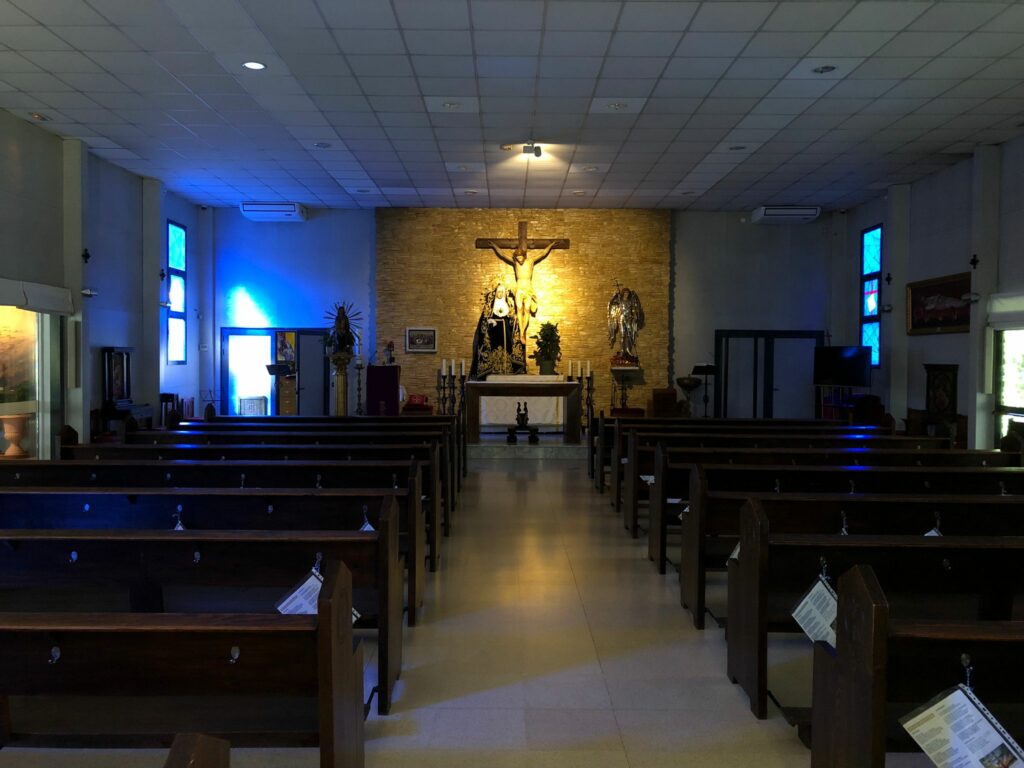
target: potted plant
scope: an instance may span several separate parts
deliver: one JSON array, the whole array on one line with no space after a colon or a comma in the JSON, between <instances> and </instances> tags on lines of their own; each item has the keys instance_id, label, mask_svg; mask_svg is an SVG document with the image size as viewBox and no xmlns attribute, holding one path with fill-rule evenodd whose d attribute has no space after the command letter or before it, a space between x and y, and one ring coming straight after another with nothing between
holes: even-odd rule
<instances>
[{"instance_id":1,"label":"potted plant","mask_svg":"<svg viewBox=\"0 0 1024 768\"><path fill-rule=\"evenodd\" d=\"M529 356L537 361L541 375L550 375L555 373L556 364L561 359L560 338L557 323L543 322L540 327L538 333L530 337L536 340L536 350Z\"/></svg>"}]
</instances>

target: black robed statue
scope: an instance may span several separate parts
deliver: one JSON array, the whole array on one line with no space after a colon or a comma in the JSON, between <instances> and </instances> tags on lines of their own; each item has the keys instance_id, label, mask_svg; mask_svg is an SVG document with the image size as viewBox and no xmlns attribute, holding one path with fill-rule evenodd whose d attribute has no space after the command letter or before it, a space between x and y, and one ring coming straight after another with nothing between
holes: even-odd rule
<instances>
[{"instance_id":1,"label":"black robed statue","mask_svg":"<svg viewBox=\"0 0 1024 768\"><path fill-rule=\"evenodd\" d=\"M482 380L490 374L526 374L526 350L522 341L513 297L511 292L502 280L498 279L484 292L480 319L474 336L474 350L470 378L474 380Z\"/></svg>"}]
</instances>

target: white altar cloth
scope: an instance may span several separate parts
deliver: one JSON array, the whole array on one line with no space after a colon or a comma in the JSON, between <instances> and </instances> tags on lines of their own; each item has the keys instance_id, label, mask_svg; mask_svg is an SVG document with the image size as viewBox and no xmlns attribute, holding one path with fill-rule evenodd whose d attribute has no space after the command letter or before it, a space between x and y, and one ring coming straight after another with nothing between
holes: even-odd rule
<instances>
[{"instance_id":1,"label":"white altar cloth","mask_svg":"<svg viewBox=\"0 0 1024 768\"><path fill-rule=\"evenodd\" d=\"M516 423L516 402L527 401L531 426L562 428L564 424L563 407L563 397L531 397L525 395L518 397L480 397L480 422L482 430L493 431L496 426L501 432L507 427ZM487 382L516 383L527 385L560 382L566 381L566 377L560 374L552 375L492 375L487 376Z\"/></svg>"}]
</instances>

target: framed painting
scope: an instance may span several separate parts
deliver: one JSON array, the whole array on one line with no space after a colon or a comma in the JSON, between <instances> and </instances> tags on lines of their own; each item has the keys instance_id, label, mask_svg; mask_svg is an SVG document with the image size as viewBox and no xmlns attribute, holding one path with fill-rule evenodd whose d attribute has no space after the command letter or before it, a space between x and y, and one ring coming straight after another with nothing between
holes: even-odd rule
<instances>
[{"instance_id":1,"label":"framed painting","mask_svg":"<svg viewBox=\"0 0 1024 768\"><path fill-rule=\"evenodd\" d=\"M437 353L437 335L436 328L415 327L415 328L405 328L405 351L408 353Z\"/></svg>"},{"instance_id":2,"label":"framed painting","mask_svg":"<svg viewBox=\"0 0 1024 768\"><path fill-rule=\"evenodd\" d=\"M958 364L929 364L925 363L924 367L926 371L926 410L929 415L936 416L955 416L957 407Z\"/></svg>"},{"instance_id":3,"label":"framed painting","mask_svg":"<svg viewBox=\"0 0 1024 768\"><path fill-rule=\"evenodd\" d=\"M131 362L131 348L116 347L106 347L102 349L103 371L103 403L112 403L119 406L132 402Z\"/></svg>"},{"instance_id":4,"label":"framed painting","mask_svg":"<svg viewBox=\"0 0 1024 768\"><path fill-rule=\"evenodd\" d=\"M907 284L907 334L918 335L944 333L965 333L969 331L970 323L970 311L971 273L965 272L952 275L915 282Z\"/></svg>"}]
</instances>

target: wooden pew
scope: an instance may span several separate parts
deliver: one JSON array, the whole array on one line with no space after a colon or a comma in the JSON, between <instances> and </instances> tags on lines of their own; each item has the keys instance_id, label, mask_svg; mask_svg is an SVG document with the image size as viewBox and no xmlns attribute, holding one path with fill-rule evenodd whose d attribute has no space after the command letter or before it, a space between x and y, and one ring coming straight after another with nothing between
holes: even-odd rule
<instances>
[{"instance_id":1,"label":"wooden pew","mask_svg":"<svg viewBox=\"0 0 1024 768\"><path fill-rule=\"evenodd\" d=\"M603 493L606 485L606 468L612 463L612 447L615 442L615 433L618 426L647 431L647 427L672 431L685 431L693 429L711 433L722 427L729 429L740 427L750 427L755 431L766 425L775 425L780 427L808 425L841 426L845 422L818 420L788 419L708 418L680 417L606 417L602 410L598 417L592 421L589 437L591 475L599 492Z\"/></svg>"},{"instance_id":2,"label":"wooden pew","mask_svg":"<svg viewBox=\"0 0 1024 768\"><path fill-rule=\"evenodd\" d=\"M1024 564L1024 498L1011 506L976 499L969 507L933 505L931 511L918 507L896 512L890 504L862 505L857 509L852 533L840 536L834 516L826 512L819 515L807 504L790 509L777 504L769 516L757 498L746 500L740 513L740 549L738 559L729 559L728 612L728 676L748 693L752 712L761 720L767 715L767 632L800 631L790 614L802 594L812 586L824 563L829 574L842 573L856 564L871 564L887 582L907 592L930 592L941 597L930 602L918 598L920 611L942 610L942 602L952 595L977 597L975 619L1010 619L1015 595L1023 591L1018 573ZM944 536L923 536L935 523L935 511L940 512Z\"/></svg>"},{"instance_id":3,"label":"wooden pew","mask_svg":"<svg viewBox=\"0 0 1024 768\"><path fill-rule=\"evenodd\" d=\"M163 768L229 768L230 762L230 744L225 740L199 734L178 734L174 739L167 759Z\"/></svg>"},{"instance_id":4,"label":"wooden pew","mask_svg":"<svg viewBox=\"0 0 1024 768\"><path fill-rule=\"evenodd\" d=\"M360 416L338 417L310 416L274 416L262 417L218 416L210 421L199 419L182 420L175 429L185 430L205 430L222 431L234 429L283 429L297 431L323 430L338 431L347 429L400 431L417 430L424 428L440 428L447 433L446 443L450 460L454 470L457 491L461 489L461 479L464 475L465 436L461 418L451 415L405 415L392 417L382 416Z\"/></svg>"},{"instance_id":5,"label":"wooden pew","mask_svg":"<svg viewBox=\"0 0 1024 768\"><path fill-rule=\"evenodd\" d=\"M1021 714L1020 660L1024 652L1024 621L956 620L894 615L881 580L870 567L857 566L839 577L839 602L835 651L820 643L815 645L811 740L813 768L884 768L887 731L895 731L894 721L942 691L965 680L960 655L967 653L976 669L987 671L974 679L974 692L1011 733L1020 734L1024 724ZM987 564L977 566L983 573Z\"/></svg>"},{"instance_id":6,"label":"wooden pew","mask_svg":"<svg viewBox=\"0 0 1024 768\"><path fill-rule=\"evenodd\" d=\"M448 511L451 505L447 500L452 491L440 471L440 447L436 442L425 443L314 445L265 444L249 445L166 444L130 445L115 443L74 444L61 446L62 460L104 461L137 460L272 461L307 463L321 461L341 461L364 460L368 461L417 460L423 468L422 490L427 497L427 516L441 521L440 527L444 535L448 536Z\"/></svg>"},{"instance_id":7,"label":"wooden pew","mask_svg":"<svg viewBox=\"0 0 1024 768\"><path fill-rule=\"evenodd\" d=\"M705 598L705 577L708 569L724 567L727 556L739 539L739 510L748 497L784 493L827 493L854 494L961 495L1009 494L1016 495L1024 493L1024 468L1014 467L993 468L951 467L862 467L858 469L816 466L769 466L699 465L690 472L689 511L684 514L681 529L679 572L681 604L691 612L695 628L704 628Z\"/></svg>"},{"instance_id":8,"label":"wooden pew","mask_svg":"<svg viewBox=\"0 0 1024 768\"><path fill-rule=\"evenodd\" d=\"M696 428L648 427L643 430L633 427L616 427L612 449L612 468L609 472L611 500L617 514L621 512L624 477L628 464L627 451L630 434L637 433L637 445L656 445L659 441L672 446L694 446L693 436L700 435L730 436L749 435L796 438L768 444L764 438L756 439L744 438L730 441L730 445L750 444L754 447L835 447L839 445L861 445L865 447L942 448L952 447L949 438L911 438L889 434L879 428L871 427L835 426L831 424L798 426L767 423L761 426L737 427L725 425L706 430ZM799 438L807 438L802 446ZM704 441L700 445L713 445Z\"/></svg>"},{"instance_id":9,"label":"wooden pew","mask_svg":"<svg viewBox=\"0 0 1024 768\"><path fill-rule=\"evenodd\" d=\"M360 610L377 617L378 645L379 712L389 712L392 691L401 669L403 590L403 564L399 549L398 503L394 498L404 490L342 489L308 490L282 489L168 489L134 488L106 489L0 488L0 529L17 529L42 536L42 532L88 529L114 540L136 542L145 534L189 546L193 540L211 551L219 538L249 535L248 548L263 547L267 552L253 563L264 569L283 560L293 549L302 552L291 559L313 562L309 555L332 545L358 548L341 552L341 558L357 578L357 585L370 590L364 603L360 594ZM212 559L200 552L208 571L231 558ZM361 534L357 529L368 519L377 532ZM231 579L231 570L217 571L225 579ZM172 530L179 520L186 530Z\"/></svg>"},{"instance_id":10,"label":"wooden pew","mask_svg":"<svg viewBox=\"0 0 1024 768\"><path fill-rule=\"evenodd\" d=\"M262 430L238 430L223 432L154 431L127 433L125 437L126 444L171 445L189 444L226 446L231 445L288 445L333 446L355 444L379 444L436 443L442 448L439 452L439 464L445 503L444 534L449 536L452 514L457 505L455 487L455 472L448 453L444 448L445 442L444 433L440 431L384 432L378 431L358 432L354 431L300 432L285 430L270 431Z\"/></svg>"},{"instance_id":11,"label":"wooden pew","mask_svg":"<svg viewBox=\"0 0 1024 768\"><path fill-rule=\"evenodd\" d=\"M46 461L16 460L0 463L0 487L116 487L128 486L162 488L349 488L405 489L396 496L399 503L403 546L410 583L410 600L417 608L422 605L425 592L424 559L436 571L439 537L435 508L422 502L422 474L417 461L286 462L198 461ZM414 522L426 519L426 531L413 529ZM415 607L410 614L410 627L416 624Z\"/></svg>"},{"instance_id":12,"label":"wooden pew","mask_svg":"<svg viewBox=\"0 0 1024 768\"><path fill-rule=\"evenodd\" d=\"M626 466L623 513L626 524L639 530L639 509L644 497L648 497L648 554L662 575L666 572L668 531L670 527L678 529L678 513L689 498L689 469L698 463L747 465L756 464L826 465L835 466L993 466L1021 466L1021 454L990 450L942 450L838 448L817 449L803 448L787 449L746 448L739 446L732 448L665 447L660 441L657 446L637 446L635 432L629 441L629 461ZM681 503L670 509L668 499L680 499ZM654 482L649 485L640 478L645 475L654 477Z\"/></svg>"},{"instance_id":13,"label":"wooden pew","mask_svg":"<svg viewBox=\"0 0 1024 768\"><path fill-rule=\"evenodd\" d=\"M320 768L358 768L363 765L363 733L362 648L354 645L351 624L352 578L343 564L327 560L322 569L324 579L314 616L274 614L272 605L267 612L193 613L0 612L0 746L134 746L167 744L169 733L100 733L22 732L13 729L10 696L316 696L319 726L306 732L268 734L255 732L221 734L232 743L320 745ZM205 731L210 723L195 723Z\"/></svg>"}]
</instances>

